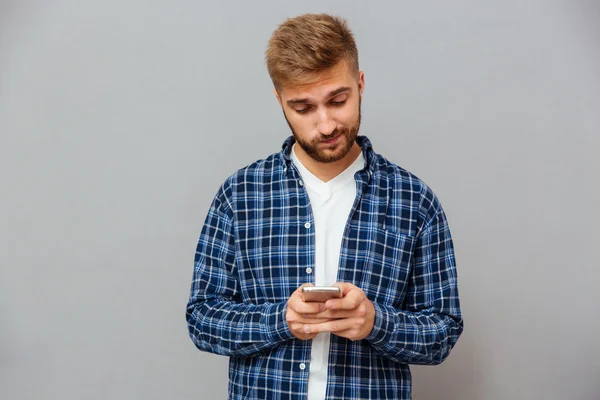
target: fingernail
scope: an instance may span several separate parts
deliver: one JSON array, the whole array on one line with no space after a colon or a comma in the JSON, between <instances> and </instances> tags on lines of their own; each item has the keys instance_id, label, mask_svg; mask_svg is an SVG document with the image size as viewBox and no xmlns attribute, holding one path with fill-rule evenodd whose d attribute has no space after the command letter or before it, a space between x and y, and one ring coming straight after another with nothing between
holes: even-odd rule
<instances>
[{"instance_id":1,"label":"fingernail","mask_svg":"<svg viewBox=\"0 0 600 400\"><path fill-rule=\"evenodd\" d=\"M310 331L310 327L307 325L304 326L304 331L305 333L309 333Z\"/></svg>"}]
</instances>

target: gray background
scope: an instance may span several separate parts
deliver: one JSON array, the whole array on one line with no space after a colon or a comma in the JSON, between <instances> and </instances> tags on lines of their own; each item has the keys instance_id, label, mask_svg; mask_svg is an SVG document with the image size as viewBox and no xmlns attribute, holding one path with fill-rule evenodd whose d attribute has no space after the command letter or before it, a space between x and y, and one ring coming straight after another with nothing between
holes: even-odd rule
<instances>
[{"instance_id":1,"label":"gray background","mask_svg":"<svg viewBox=\"0 0 600 400\"><path fill-rule=\"evenodd\" d=\"M328 12L347 17L356 36L366 83L361 134L369 135L377 151L419 176L435 190L447 211L456 246L465 331L447 362L438 367L414 367L414 399L600 399L599 217L600 73L600 5L598 1L472 1L386 2L310 1L299 2L109 1L0 1L0 167L1 174L0 399L225 399L228 359L199 352L188 338L184 314L192 274L195 245L211 199L224 179L237 169L279 150L289 131L277 103L262 57L269 35L284 18L307 12Z\"/></svg>"}]
</instances>

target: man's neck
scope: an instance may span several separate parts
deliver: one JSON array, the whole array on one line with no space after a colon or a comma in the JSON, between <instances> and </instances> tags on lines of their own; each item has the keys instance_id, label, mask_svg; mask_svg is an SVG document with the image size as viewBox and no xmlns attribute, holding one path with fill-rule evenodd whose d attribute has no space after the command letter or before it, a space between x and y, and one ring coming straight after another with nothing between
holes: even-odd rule
<instances>
[{"instance_id":1,"label":"man's neck","mask_svg":"<svg viewBox=\"0 0 600 400\"><path fill-rule=\"evenodd\" d=\"M299 145L295 144L293 149L298 159L306 169L323 182L327 182L334 178L350 166L358 157L362 150L359 145L355 142L346 156L340 160L329 163L318 162L307 154Z\"/></svg>"}]
</instances>

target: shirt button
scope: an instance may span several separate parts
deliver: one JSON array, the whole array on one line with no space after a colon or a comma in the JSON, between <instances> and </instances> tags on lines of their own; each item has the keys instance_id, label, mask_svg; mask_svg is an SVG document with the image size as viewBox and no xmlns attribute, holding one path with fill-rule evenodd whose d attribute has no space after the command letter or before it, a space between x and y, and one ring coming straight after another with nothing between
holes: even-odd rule
<instances>
[{"instance_id":1,"label":"shirt button","mask_svg":"<svg viewBox=\"0 0 600 400\"><path fill-rule=\"evenodd\" d=\"M306 273L309 274L313 273L312 272L312 268L311 267L307 267L306 269Z\"/></svg>"},{"instance_id":2,"label":"shirt button","mask_svg":"<svg viewBox=\"0 0 600 400\"><path fill-rule=\"evenodd\" d=\"M299 185L302 186L303 186L303 181L301 180L299 180Z\"/></svg>"},{"instance_id":3,"label":"shirt button","mask_svg":"<svg viewBox=\"0 0 600 400\"><path fill-rule=\"evenodd\" d=\"M306 367L305 363L301 363L299 366L300 370L304 370Z\"/></svg>"},{"instance_id":4,"label":"shirt button","mask_svg":"<svg viewBox=\"0 0 600 400\"><path fill-rule=\"evenodd\" d=\"M306 227L304 228L308 228L306 229L310 228L311 224L308 222L306 222L304 226Z\"/></svg>"},{"instance_id":5,"label":"shirt button","mask_svg":"<svg viewBox=\"0 0 600 400\"><path fill-rule=\"evenodd\" d=\"M287 171L287 167L284 167L283 172L286 173Z\"/></svg>"}]
</instances>

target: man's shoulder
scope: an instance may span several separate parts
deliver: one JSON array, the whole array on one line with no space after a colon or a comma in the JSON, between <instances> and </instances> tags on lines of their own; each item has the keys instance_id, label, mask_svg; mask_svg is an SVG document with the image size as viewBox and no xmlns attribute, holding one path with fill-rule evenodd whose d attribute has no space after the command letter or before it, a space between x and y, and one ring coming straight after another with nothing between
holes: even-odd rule
<instances>
[{"instance_id":1,"label":"man's shoulder","mask_svg":"<svg viewBox=\"0 0 600 400\"><path fill-rule=\"evenodd\" d=\"M373 160L375 175L379 174L385 178L401 184L407 184L417 186L424 185L423 181L410 171L406 169L382 155L378 153L373 152Z\"/></svg>"},{"instance_id":2,"label":"man's shoulder","mask_svg":"<svg viewBox=\"0 0 600 400\"><path fill-rule=\"evenodd\" d=\"M274 153L265 158L256 160L256 161L237 170L226 179L225 184L236 185L243 183L253 182L266 179L272 179L272 176L280 169L285 167L284 163L282 162L280 153Z\"/></svg>"},{"instance_id":3,"label":"man's shoulder","mask_svg":"<svg viewBox=\"0 0 600 400\"><path fill-rule=\"evenodd\" d=\"M438 198L430 186L424 181L412 172L392 161L380 154L373 153L373 161L375 166L373 176L374 184L382 186L382 180L385 180L386 185L396 194L405 201L407 197L411 198L413 205L416 205L425 220L429 220L436 214L441 211L441 204Z\"/></svg>"},{"instance_id":4,"label":"man's shoulder","mask_svg":"<svg viewBox=\"0 0 600 400\"><path fill-rule=\"evenodd\" d=\"M425 193L431 190L424 181L412 172L378 153L373 153L373 159L372 157L373 169L372 167L374 182L376 184L382 180L387 181L388 185L397 190L410 191L411 193L418 194Z\"/></svg>"},{"instance_id":5,"label":"man's shoulder","mask_svg":"<svg viewBox=\"0 0 600 400\"><path fill-rule=\"evenodd\" d=\"M248 186L256 183L274 180L278 170L284 167L280 153L274 153L265 158L256 160L252 163L241 168L229 175L222 185L221 190L225 195L230 195L237 191L243 190L247 190Z\"/></svg>"}]
</instances>

